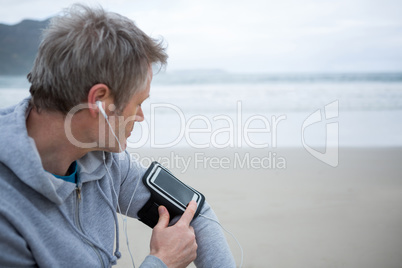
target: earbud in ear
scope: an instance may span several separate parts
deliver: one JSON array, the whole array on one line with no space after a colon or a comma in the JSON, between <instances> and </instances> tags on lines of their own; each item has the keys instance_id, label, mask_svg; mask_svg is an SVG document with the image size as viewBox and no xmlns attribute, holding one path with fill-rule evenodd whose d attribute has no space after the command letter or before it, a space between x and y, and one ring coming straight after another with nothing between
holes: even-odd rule
<instances>
[{"instance_id":1,"label":"earbud in ear","mask_svg":"<svg viewBox=\"0 0 402 268\"><path fill-rule=\"evenodd\" d=\"M107 119L108 117L102 106L102 102L100 101L96 101L96 104L103 116Z\"/></svg>"}]
</instances>

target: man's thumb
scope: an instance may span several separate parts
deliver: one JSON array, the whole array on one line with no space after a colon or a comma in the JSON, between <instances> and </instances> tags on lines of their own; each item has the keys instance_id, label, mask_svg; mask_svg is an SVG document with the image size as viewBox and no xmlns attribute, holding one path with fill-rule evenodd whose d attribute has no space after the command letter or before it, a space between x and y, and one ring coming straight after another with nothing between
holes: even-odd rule
<instances>
[{"instance_id":1,"label":"man's thumb","mask_svg":"<svg viewBox=\"0 0 402 268\"><path fill-rule=\"evenodd\" d=\"M169 213L165 207L164 206L160 206L158 207L159 219L157 225L157 226L165 228L168 226L170 217Z\"/></svg>"}]
</instances>

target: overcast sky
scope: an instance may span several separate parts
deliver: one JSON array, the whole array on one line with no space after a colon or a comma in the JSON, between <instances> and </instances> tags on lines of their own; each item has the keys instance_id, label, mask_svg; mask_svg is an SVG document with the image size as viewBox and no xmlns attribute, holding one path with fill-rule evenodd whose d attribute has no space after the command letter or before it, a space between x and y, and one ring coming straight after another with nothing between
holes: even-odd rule
<instances>
[{"instance_id":1,"label":"overcast sky","mask_svg":"<svg viewBox=\"0 0 402 268\"><path fill-rule=\"evenodd\" d=\"M99 3L107 10L117 12L134 20L138 26L153 37L163 36L168 45L169 61L168 70L195 69L220 69L237 72L338 72L361 71L402 71L402 0L250 0L246 1L224 0L181 1L177 0L118 0L108 1L104 0L94 1L90 0L81 3ZM44 19L56 14L76 1L60 0L0 0L0 23L14 24L26 18L35 19Z\"/></svg>"}]
</instances>

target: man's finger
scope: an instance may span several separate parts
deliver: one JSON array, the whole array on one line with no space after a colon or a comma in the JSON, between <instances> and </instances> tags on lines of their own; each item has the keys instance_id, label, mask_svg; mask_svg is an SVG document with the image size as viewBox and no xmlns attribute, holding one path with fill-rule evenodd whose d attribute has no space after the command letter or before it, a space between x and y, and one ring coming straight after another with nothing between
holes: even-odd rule
<instances>
[{"instance_id":1,"label":"man's finger","mask_svg":"<svg viewBox=\"0 0 402 268\"><path fill-rule=\"evenodd\" d=\"M158 207L159 219L157 225L154 227L159 227L166 228L168 226L170 217L169 213L165 207L164 206L160 206Z\"/></svg>"},{"instance_id":2,"label":"man's finger","mask_svg":"<svg viewBox=\"0 0 402 268\"><path fill-rule=\"evenodd\" d=\"M188 205L185 211L181 217L179 221L186 224L186 225L190 225L190 223L192 220L197 209L197 204L193 199Z\"/></svg>"}]
</instances>

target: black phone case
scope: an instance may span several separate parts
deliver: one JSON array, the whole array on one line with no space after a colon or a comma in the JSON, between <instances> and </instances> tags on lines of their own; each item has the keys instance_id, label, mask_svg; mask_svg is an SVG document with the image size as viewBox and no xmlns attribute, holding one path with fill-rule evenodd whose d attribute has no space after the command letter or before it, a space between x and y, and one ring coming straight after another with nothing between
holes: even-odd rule
<instances>
[{"instance_id":1,"label":"black phone case","mask_svg":"<svg viewBox=\"0 0 402 268\"><path fill-rule=\"evenodd\" d=\"M178 180L182 182L174 176L171 172L158 163L159 162L154 161L147 170L142 178L143 184L151 191L151 196L147 203L142 207L138 213L139 220L143 222L152 228L156 225L159 219L158 207L161 205L165 206L169 212L171 221L175 216L183 215L183 211L182 211L172 204L158 193L151 188L149 186L146 180L150 173L153 169L155 165L159 165L163 168ZM191 187L185 184L187 186L199 194L201 199L198 205L197 209L193 218L194 220L198 216L205 201L205 198L203 194Z\"/></svg>"}]
</instances>

